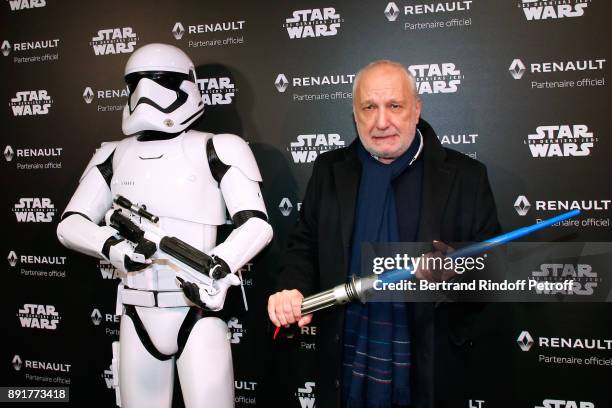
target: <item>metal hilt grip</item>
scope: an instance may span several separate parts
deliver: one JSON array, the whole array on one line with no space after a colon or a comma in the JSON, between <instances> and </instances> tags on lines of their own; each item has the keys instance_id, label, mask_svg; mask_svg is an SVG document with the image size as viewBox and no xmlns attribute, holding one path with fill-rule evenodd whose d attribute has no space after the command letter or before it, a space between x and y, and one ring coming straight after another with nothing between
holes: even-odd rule
<instances>
[{"instance_id":1,"label":"metal hilt grip","mask_svg":"<svg viewBox=\"0 0 612 408\"><path fill-rule=\"evenodd\" d=\"M301 310L302 315L309 314L326 308L332 306L336 304L336 298L334 295L335 288L314 295L303 299Z\"/></svg>"},{"instance_id":2,"label":"metal hilt grip","mask_svg":"<svg viewBox=\"0 0 612 408\"><path fill-rule=\"evenodd\" d=\"M353 276L350 281L344 284L338 285L331 289L308 297L303 300L301 310L302 315L308 314L336 305L344 304L356 300L361 300L362 293L361 292L361 280Z\"/></svg>"}]
</instances>

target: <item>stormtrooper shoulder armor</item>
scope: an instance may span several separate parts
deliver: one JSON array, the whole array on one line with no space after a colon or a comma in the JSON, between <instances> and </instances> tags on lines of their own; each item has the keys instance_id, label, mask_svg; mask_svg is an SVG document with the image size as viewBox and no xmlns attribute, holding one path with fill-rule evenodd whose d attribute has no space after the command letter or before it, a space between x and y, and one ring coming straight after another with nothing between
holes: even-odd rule
<instances>
[{"instance_id":1,"label":"stormtrooper shoulder armor","mask_svg":"<svg viewBox=\"0 0 612 408\"><path fill-rule=\"evenodd\" d=\"M254 156L248 144L241 138L232 134L219 134L213 136L207 141L206 152L213 176L219 182L229 167L236 167L249 179L256 182L261 182L262 178Z\"/></svg>"}]
</instances>

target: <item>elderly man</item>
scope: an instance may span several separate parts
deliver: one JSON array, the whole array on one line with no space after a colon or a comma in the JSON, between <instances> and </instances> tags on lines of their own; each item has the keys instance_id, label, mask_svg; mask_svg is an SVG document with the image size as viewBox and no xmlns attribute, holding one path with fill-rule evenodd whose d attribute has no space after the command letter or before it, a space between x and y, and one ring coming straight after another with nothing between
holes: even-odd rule
<instances>
[{"instance_id":1,"label":"elderly man","mask_svg":"<svg viewBox=\"0 0 612 408\"><path fill-rule=\"evenodd\" d=\"M434 250L443 251L443 242L478 241L494 236L500 230L495 205L484 165L458 152L442 147L432 127L420 118L421 102L417 94L414 77L399 63L383 60L370 63L356 75L353 92L353 111L359 137L350 146L320 155L315 162L302 206L300 219L290 237L280 280L280 291L269 297L268 310L271 321L277 326L297 323L301 326L309 324L313 316L302 316L299 310L303 297L342 283L352 274L359 274L361 242L433 242ZM444 406L448 392L460 389L460 371L464 355L470 344L471 332L465 318L469 307L464 305L434 307L430 304L370 303L365 305L351 304L344 308L329 309L316 315L318 330L319 377L317 383L317 402L319 407L353 406L380 407L402 406L419 407ZM420 278L433 279L429 271L420 271ZM442 279L453 276L449 271Z\"/></svg>"}]
</instances>

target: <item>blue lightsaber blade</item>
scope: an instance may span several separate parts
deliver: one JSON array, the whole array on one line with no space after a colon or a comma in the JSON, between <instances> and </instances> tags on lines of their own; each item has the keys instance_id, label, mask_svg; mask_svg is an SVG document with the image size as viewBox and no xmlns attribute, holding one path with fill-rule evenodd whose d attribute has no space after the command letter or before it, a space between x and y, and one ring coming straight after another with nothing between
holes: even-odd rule
<instances>
[{"instance_id":1,"label":"blue lightsaber blade","mask_svg":"<svg viewBox=\"0 0 612 408\"><path fill-rule=\"evenodd\" d=\"M576 209L562 214L532 225L524 227L518 229L498 236L482 242L473 244L457 250L447 255L450 258L461 258L476 255L487 251L496 247L521 238L535 232L576 216L580 214L580 210ZM410 266L406 269L397 269L381 274L378 278L383 282L398 282L404 279L409 279L415 276L412 271L414 267Z\"/></svg>"},{"instance_id":2,"label":"blue lightsaber blade","mask_svg":"<svg viewBox=\"0 0 612 408\"><path fill-rule=\"evenodd\" d=\"M302 315L307 314L338 304L343 304L355 300L363 300L365 292L372 287L373 281L377 279L387 283L396 282L414 277L412 265L406 269L398 269L386 272L379 275L374 275L362 278L357 278L353 277L350 282L342 284L323 292L311 296L304 299L302 303ZM460 249L446 255L452 258L457 258L471 256L482 253L496 247L518 239L568 219L580 215L580 210L576 209L545 220L541 222L506 233L482 242L473 244Z\"/></svg>"}]
</instances>

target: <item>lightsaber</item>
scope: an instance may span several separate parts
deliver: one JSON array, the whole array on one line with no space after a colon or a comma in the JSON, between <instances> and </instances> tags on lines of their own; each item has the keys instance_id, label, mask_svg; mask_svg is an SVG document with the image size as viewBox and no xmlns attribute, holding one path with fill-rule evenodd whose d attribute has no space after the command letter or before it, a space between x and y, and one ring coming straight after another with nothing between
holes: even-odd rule
<instances>
[{"instance_id":1,"label":"lightsaber","mask_svg":"<svg viewBox=\"0 0 612 408\"><path fill-rule=\"evenodd\" d=\"M359 279L352 275L350 282L338 285L333 288L308 297L303 300L301 310L303 316L335 305L339 305L358 300L365 303L365 294L372 287L375 280L380 280L384 282L396 282L413 277L413 265L405 269L396 269L378 275L374 274ZM518 239L568 219L580 215L580 210L576 209L545 220L539 223L517 229L482 242L473 244L457 250L446 255L450 258L460 258L479 254L496 247Z\"/></svg>"}]
</instances>

